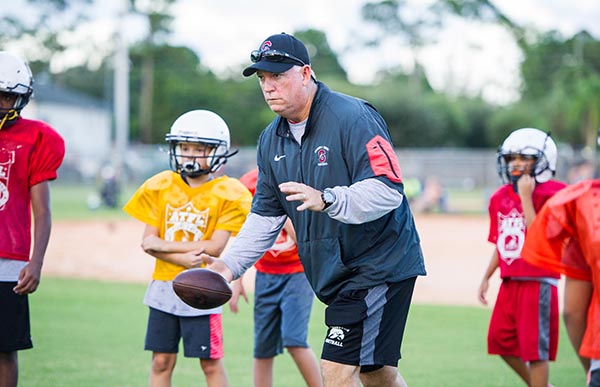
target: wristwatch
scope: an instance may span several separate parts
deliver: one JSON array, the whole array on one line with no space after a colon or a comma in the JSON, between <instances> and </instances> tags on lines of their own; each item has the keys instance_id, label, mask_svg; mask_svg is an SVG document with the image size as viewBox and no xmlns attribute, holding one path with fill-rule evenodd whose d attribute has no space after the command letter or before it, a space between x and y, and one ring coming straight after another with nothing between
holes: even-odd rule
<instances>
[{"instance_id":1,"label":"wristwatch","mask_svg":"<svg viewBox=\"0 0 600 387\"><path fill-rule=\"evenodd\" d=\"M329 207L335 202L336 198L336 197L332 190L326 189L321 193L321 198L324 204L323 210L327 209Z\"/></svg>"}]
</instances>

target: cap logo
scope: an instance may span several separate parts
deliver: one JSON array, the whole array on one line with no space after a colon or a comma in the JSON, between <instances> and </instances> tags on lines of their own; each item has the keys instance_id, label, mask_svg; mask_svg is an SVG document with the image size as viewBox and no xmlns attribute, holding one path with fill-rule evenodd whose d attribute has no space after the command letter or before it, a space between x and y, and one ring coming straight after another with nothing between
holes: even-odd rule
<instances>
[{"instance_id":1,"label":"cap logo","mask_svg":"<svg viewBox=\"0 0 600 387\"><path fill-rule=\"evenodd\" d=\"M262 43L260 50L261 52L265 51L270 50L270 49L272 45L271 41L268 41L268 40Z\"/></svg>"}]
</instances>

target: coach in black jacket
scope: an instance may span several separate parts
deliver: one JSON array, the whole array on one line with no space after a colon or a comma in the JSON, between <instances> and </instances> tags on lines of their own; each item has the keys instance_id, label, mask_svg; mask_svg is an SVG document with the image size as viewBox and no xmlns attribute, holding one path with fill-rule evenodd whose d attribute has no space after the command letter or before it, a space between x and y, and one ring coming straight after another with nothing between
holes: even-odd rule
<instances>
[{"instance_id":1,"label":"coach in black jacket","mask_svg":"<svg viewBox=\"0 0 600 387\"><path fill-rule=\"evenodd\" d=\"M245 77L256 73L266 101L278 116L261 134L258 146L259 177L251 213L230 249L218 261L205 256L210 268L220 272L229 280L238 278L272 245L287 217L291 219L296 230L300 257L307 277L319 299L327 305L325 321L329 329L321 357L325 386L355 386L361 381L364 385L405 386L405 382L397 370L402 339L416 277L426 274L419 238L408 203L403 194L402 176L386 124L375 108L365 101L333 91L316 80L305 45L293 36L282 33L267 38L251 56L253 64L244 70Z\"/></svg>"}]
</instances>

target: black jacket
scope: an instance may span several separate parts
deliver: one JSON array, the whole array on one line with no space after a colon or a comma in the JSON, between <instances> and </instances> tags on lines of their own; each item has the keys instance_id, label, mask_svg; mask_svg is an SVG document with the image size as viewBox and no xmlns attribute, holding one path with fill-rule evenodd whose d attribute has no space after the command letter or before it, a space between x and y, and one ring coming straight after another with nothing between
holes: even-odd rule
<instances>
[{"instance_id":1,"label":"black jacket","mask_svg":"<svg viewBox=\"0 0 600 387\"><path fill-rule=\"evenodd\" d=\"M375 108L365 101L333 91L319 81L318 90L312 105L301 146L295 141L286 119L278 117L261 133L258 146L259 177L252 212L265 216L288 215L296 230L300 257L308 279L319 299L328 305L340 290L369 288L384 283L397 282L426 273L419 238L407 200L403 200L401 206L376 220L361 224L347 224L331 219L325 212L297 211L298 202L288 202L278 188L278 184L289 181L301 182L319 190L336 186L347 186L367 178L376 178L402 193L403 189L401 173L386 124Z\"/></svg>"}]
</instances>

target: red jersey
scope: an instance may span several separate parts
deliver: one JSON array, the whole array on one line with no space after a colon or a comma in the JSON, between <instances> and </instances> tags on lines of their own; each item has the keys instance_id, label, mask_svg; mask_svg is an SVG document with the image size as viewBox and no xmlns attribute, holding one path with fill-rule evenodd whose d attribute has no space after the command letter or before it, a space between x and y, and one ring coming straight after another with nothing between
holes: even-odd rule
<instances>
[{"instance_id":1,"label":"red jersey","mask_svg":"<svg viewBox=\"0 0 600 387\"><path fill-rule=\"evenodd\" d=\"M57 170L63 161L65 150L64 141L60 135L48 125L40 121L18 118L12 125L3 127L0 131L0 257L25 261L29 261L31 242L31 203L30 188L35 185L44 181L57 179Z\"/></svg>"},{"instance_id":2,"label":"red jersey","mask_svg":"<svg viewBox=\"0 0 600 387\"><path fill-rule=\"evenodd\" d=\"M566 188L550 199L537 216L530 228L527 241L523 250L523 258L533 264L545 267L573 278L592 282L594 291L588 312L587 327L580 350L581 355L589 358L600 359L600 201L600 179L596 180L586 180Z\"/></svg>"},{"instance_id":3,"label":"red jersey","mask_svg":"<svg viewBox=\"0 0 600 387\"><path fill-rule=\"evenodd\" d=\"M286 274L299 273L304 271L298 255L298 249L296 244L283 228L275 243L270 250L269 250L254 264L257 271L269 274ZM240 180L251 192L254 196L258 174L258 169L254 169L241 177Z\"/></svg>"},{"instance_id":4,"label":"red jersey","mask_svg":"<svg viewBox=\"0 0 600 387\"><path fill-rule=\"evenodd\" d=\"M521 259L521 252L525 241L526 231L526 222L519 195L514 192L512 185L508 184L501 187L492 195L489 205L490 226L488 240L496 245L501 278L516 277L544 277L561 278L554 272L534 266ZM544 203L557 192L567 185L553 180L547 182L536 184L532 198L536 214L540 210Z\"/></svg>"}]
</instances>

